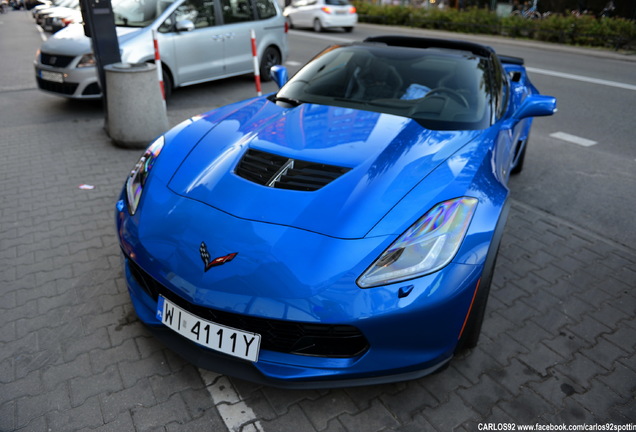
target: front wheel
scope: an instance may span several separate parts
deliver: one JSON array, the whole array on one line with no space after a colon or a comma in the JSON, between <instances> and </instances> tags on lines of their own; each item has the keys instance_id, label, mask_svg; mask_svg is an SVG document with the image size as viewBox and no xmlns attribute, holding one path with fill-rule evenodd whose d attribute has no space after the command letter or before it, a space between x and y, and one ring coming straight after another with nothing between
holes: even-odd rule
<instances>
[{"instance_id":1,"label":"front wheel","mask_svg":"<svg viewBox=\"0 0 636 432\"><path fill-rule=\"evenodd\" d=\"M260 73L261 81L271 81L270 71L271 67L281 64L281 56L278 50L275 47L271 46L264 51L260 64Z\"/></svg>"},{"instance_id":2,"label":"front wheel","mask_svg":"<svg viewBox=\"0 0 636 432\"><path fill-rule=\"evenodd\" d=\"M487 259L485 268L482 274L471 308L462 333L457 345L455 352L460 352L464 350L475 348L478 342L484 319L494 271L499 251L499 247L497 244L494 257Z\"/></svg>"}]
</instances>

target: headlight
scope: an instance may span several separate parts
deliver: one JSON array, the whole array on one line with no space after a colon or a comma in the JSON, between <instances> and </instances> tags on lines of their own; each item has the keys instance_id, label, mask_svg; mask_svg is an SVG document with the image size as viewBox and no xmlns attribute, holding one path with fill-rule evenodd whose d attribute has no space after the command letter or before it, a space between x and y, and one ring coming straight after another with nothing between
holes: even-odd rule
<instances>
[{"instance_id":1,"label":"headlight","mask_svg":"<svg viewBox=\"0 0 636 432\"><path fill-rule=\"evenodd\" d=\"M126 182L126 191L129 211L131 215L134 215L136 211L148 176L153 166L156 159L159 155L164 145L165 141L163 135L150 145L132 170Z\"/></svg>"},{"instance_id":2,"label":"headlight","mask_svg":"<svg viewBox=\"0 0 636 432\"><path fill-rule=\"evenodd\" d=\"M96 61L93 53L89 53L91 54L86 54L82 56L77 66L77 68L89 67L96 66Z\"/></svg>"},{"instance_id":3,"label":"headlight","mask_svg":"<svg viewBox=\"0 0 636 432\"><path fill-rule=\"evenodd\" d=\"M410 279L434 272L444 267L454 258L464 238L478 202L476 198L462 197L443 202L432 208L393 243L359 278L357 282L360 287L367 288Z\"/></svg>"}]
</instances>

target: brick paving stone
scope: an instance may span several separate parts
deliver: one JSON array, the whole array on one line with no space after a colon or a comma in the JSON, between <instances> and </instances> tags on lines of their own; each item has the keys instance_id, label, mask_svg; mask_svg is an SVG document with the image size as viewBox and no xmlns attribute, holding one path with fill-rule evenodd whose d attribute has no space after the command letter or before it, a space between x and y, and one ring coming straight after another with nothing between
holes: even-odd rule
<instances>
[{"instance_id":1,"label":"brick paving stone","mask_svg":"<svg viewBox=\"0 0 636 432\"><path fill-rule=\"evenodd\" d=\"M488 375L482 375L481 380L476 384L468 388L458 390L458 395L476 411L480 417L484 417L488 415L493 406L503 400L511 399L513 396L507 389L499 384Z\"/></svg>"},{"instance_id":2,"label":"brick paving stone","mask_svg":"<svg viewBox=\"0 0 636 432\"><path fill-rule=\"evenodd\" d=\"M354 415L347 413L340 415L338 418L348 432L356 432L362 430L373 432L389 429L398 426L399 424L392 414L377 400L374 400L369 408L361 412Z\"/></svg>"},{"instance_id":3,"label":"brick paving stone","mask_svg":"<svg viewBox=\"0 0 636 432\"><path fill-rule=\"evenodd\" d=\"M356 405L351 399L345 391L340 390L332 392L318 399L303 401L299 404L311 422L316 430L322 430L326 428L329 421L343 413L354 414L358 411Z\"/></svg>"},{"instance_id":4,"label":"brick paving stone","mask_svg":"<svg viewBox=\"0 0 636 432\"><path fill-rule=\"evenodd\" d=\"M473 421L480 418L479 413L471 408L463 402L456 393L452 393L446 402L434 408L422 412L423 417L440 432L445 431L451 431L456 427L468 421Z\"/></svg>"},{"instance_id":5,"label":"brick paving stone","mask_svg":"<svg viewBox=\"0 0 636 432\"><path fill-rule=\"evenodd\" d=\"M141 379L132 386L119 391L104 393L100 395L100 399L104 421L109 424L114 421L125 413L129 413L133 409L137 407L148 407L156 405L157 401L153 393L148 379Z\"/></svg>"},{"instance_id":6,"label":"brick paving stone","mask_svg":"<svg viewBox=\"0 0 636 432\"><path fill-rule=\"evenodd\" d=\"M379 399L396 417L402 424L409 423L415 413L426 411L429 408L439 405L439 400L432 394L414 382L409 382L402 391L392 394L381 395Z\"/></svg>"},{"instance_id":7,"label":"brick paving stone","mask_svg":"<svg viewBox=\"0 0 636 432\"><path fill-rule=\"evenodd\" d=\"M541 420L541 416L545 415L549 415L557 411L557 408L552 405L544 399L525 386L514 399L498 404L504 412L508 413L516 422L528 424L532 424Z\"/></svg>"},{"instance_id":8,"label":"brick paving stone","mask_svg":"<svg viewBox=\"0 0 636 432\"><path fill-rule=\"evenodd\" d=\"M98 427L104 425L98 398L94 397L87 400L82 404L67 410L62 409L50 411L46 415L47 420L50 430L56 431L69 430L77 430Z\"/></svg>"},{"instance_id":9,"label":"brick paving stone","mask_svg":"<svg viewBox=\"0 0 636 432\"><path fill-rule=\"evenodd\" d=\"M312 424L306 415L298 405L292 405L285 413L272 420L261 421L264 431L288 432L311 431L314 429Z\"/></svg>"},{"instance_id":10,"label":"brick paving stone","mask_svg":"<svg viewBox=\"0 0 636 432\"><path fill-rule=\"evenodd\" d=\"M175 393L169 399L162 403L156 404L150 407L136 407L132 408L132 416L135 430L140 431L147 431L157 427L157 425L166 425L175 422L179 424L183 424L192 420L189 414L185 403L180 393Z\"/></svg>"}]
</instances>

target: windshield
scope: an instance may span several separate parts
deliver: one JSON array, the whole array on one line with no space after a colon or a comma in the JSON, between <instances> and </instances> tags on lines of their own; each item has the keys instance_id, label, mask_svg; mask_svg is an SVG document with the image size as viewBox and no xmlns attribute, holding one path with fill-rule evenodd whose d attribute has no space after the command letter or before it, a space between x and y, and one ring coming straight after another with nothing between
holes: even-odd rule
<instances>
[{"instance_id":1,"label":"windshield","mask_svg":"<svg viewBox=\"0 0 636 432\"><path fill-rule=\"evenodd\" d=\"M145 27L153 23L175 0L114 0L112 4L115 22L115 26L130 27Z\"/></svg>"},{"instance_id":2,"label":"windshield","mask_svg":"<svg viewBox=\"0 0 636 432\"><path fill-rule=\"evenodd\" d=\"M437 49L408 48L362 44L330 47L299 71L279 92L276 97L302 103L311 103L360 109L397 115L414 119L427 128L441 130L483 129L490 126L492 89L487 74L488 60L470 53Z\"/></svg>"}]
</instances>

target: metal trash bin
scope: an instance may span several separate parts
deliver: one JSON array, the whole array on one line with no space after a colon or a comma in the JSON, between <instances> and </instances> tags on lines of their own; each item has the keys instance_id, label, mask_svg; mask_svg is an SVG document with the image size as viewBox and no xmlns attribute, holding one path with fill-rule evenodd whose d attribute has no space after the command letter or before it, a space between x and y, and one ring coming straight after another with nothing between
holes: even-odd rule
<instances>
[{"instance_id":1,"label":"metal trash bin","mask_svg":"<svg viewBox=\"0 0 636 432\"><path fill-rule=\"evenodd\" d=\"M117 145L128 148L146 148L153 139L167 130L169 126L165 104L157 78L156 66L151 63L130 64L126 63L115 63L104 67L105 73L107 93L107 132L113 142Z\"/></svg>"}]
</instances>

